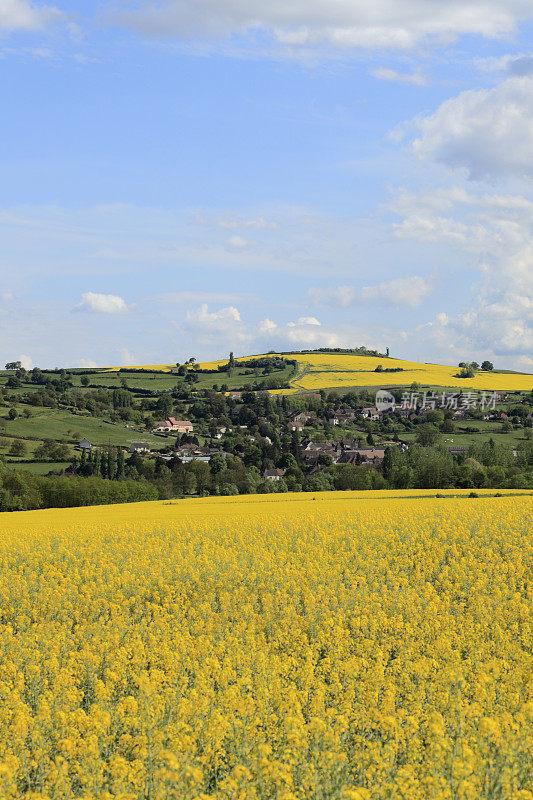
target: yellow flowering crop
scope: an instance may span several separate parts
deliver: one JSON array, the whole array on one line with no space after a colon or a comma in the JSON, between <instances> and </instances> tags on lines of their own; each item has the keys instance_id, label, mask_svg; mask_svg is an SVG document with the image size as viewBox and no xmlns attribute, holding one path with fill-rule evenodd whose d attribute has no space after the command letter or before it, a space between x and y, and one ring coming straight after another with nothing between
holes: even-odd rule
<instances>
[{"instance_id":1,"label":"yellow flowering crop","mask_svg":"<svg viewBox=\"0 0 533 800\"><path fill-rule=\"evenodd\" d=\"M304 368L292 382L295 389L316 390L323 388L329 388L353 386L389 386L394 385L409 386L414 382L427 385L444 387L459 386L467 390L512 390L531 391L533 387L533 375L517 373L477 372L473 378L459 380L455 377L459 370L455 367L421 363L389 358L370 357L344 354L313 354L293 356ZM378 365L388 368L402 368L402 372L392 373L374 371Z\"/></svg>"},{"instance_id":2,"label":"yellow flowering crop","mask_svg":"<svg viewBox=\"0 0 533 800\"><path fill-rule=\"evenodd\" d=\"M0 514L0 798L111 800L289 800L319 798L326 800L529 800L533 797L532 494L470 498L460 492L412 492L365 492L251 496Z\"/></svg>"},{"instance_id":3,"label":"yellow flowering crop","mask_svg":"<svg viewBox=\"0 0 533 800\"><path fill-rule=\"evenodd\" d=\"M384 358L334 353L311 353L309 354L292 354L288 357L298 362L298 373L289 381L292 389L272 390L280 394L291 394L301 391L317 391L324 388L333 388L365 386L410 386L414 381L423 385L442 387L460 387L466 390L493 391L497 390L522 391L533 391L533 375L524 373L503 373L478 371L473 378L459 379L455 377L459 371L458 367L422 363L390 358ZM202 369L214 369L228 361L223 360L199 364ZM401 372L374 372L378 365L387 368L402 368ZM169 371L173 365L159 365L145 368ZM252 356L245 359L258 358L263 356Z\"/></svg>"}]
</instances>

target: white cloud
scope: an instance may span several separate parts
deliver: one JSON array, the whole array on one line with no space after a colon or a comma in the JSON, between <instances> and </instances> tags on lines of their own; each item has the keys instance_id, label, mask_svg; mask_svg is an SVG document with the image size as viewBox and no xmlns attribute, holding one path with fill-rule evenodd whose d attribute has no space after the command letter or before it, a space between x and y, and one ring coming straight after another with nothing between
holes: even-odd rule
<instances>
[{"instance_id":1,"label":"white cloud","mask_svg":"<svg viewBox=\"0 0 533 800\"><path fill-rule=\"evenodd\" d=\"M443 189L438 189L417 195L402 191L389 207L403 219L395 225L396 235L401 238L414 239L420 242L448 242L460 249L474 253L481 259L505 259L512 251L518 264L523 259L519 254L529 246L533 232L533 202L523 195L472 193L459 186Z\"/></svg>"},{"instance_id":2,"label":"white cloud","mask_svg":"<svg viewBox=\"0 0 533 800\"><path fill-rule=\"evenodd\" d=\"M50 23L59 19L62 15L58 9L48 6L38 6L25 0L0 0L0 32L5 31L10 32L18 30L26 30L31 31L40 30L44 28Z\"/></svg>"},{"instance_id":3,"label":"white cloud","mask_svg":"<svg viewBox=\"0 0 533 800\"><path fill-rule=\"evenodd\" d=\"M289 324L278 331L280 338L288 342L293 345L310 347L313 346L321 346L334 347L341 346L341 338L336 330L319 328L305 324Z\"/></svg>"},{"instance_id":4,"label":"white cloud","mask_svg":"<svg viewBox=\"0 0 533 800\"><path fill-rule=\"evenodd\" d=\"M96 362L91 359L84 358L80 358L79 363L80 367L89 369L90 368L95 368L98 366Z\"/></svg>"},{"instance_id":5,"label":"white cloud","mask_svg":"<svg viewBox=\"0 0 533 800\"><path fill-rule=\"evenodd\" d=\"M296 321L290 321L279 325L268 318L259 323L258 329L259 337L255 344L256 348L267 350L274 346L281 351L288 348L325 346L329 347L346 346L353 343L355 339L361 336L361 331L355 332L352 327L339 326L339 328L328 326L323 326L321 322L314 317L301 317ZM369 335L367 330L365 335Z\"/></svg>"},{"instance_id":6,"label":"white cloud","mask_svg":"<svg viewBox=\"0 0 533 800\"><path fill-rule=\"evenodd\" d=\"M457 358L503 356L517 358L533 351L533 219L533 204L527 197L498 194L474 194L456 186L417 196L405 192L398 199L394 209L404 217L397 227L397 234L403 238L413 238L421 242L449 243L470 257L471 268L479 271L479 281L473 288L474 295L465 309L454 315L440 312L424 333L456 362Z\"/></svg>"},{"instance_id":7,"label":"white cloud","mask_svg":"<svg viewBox=\"0 0 533 800\"><path fill-rule=\"evenodd\" d=\"M382 67L371 71L371 74L378 79L383 80L420 86L428 86L428 80L426 76L418 70L412 73L402 73L392 69Z\"/></svg>"},{"instance_id":8,"label":"white cloud","mask_svg":"<svg viewBox=\"0 0 533 800\"><path fill-rule=\"evenodd\" d=\"M14 295L10 292L1 292L0 295L0 301L4 302L8 302L13 300L14 299Z\"/></svg>"},{"instance_id":9,"label":"white cloud","mask_svg":"<svg viewBox=\"0 0 533 800\"><path fill-rule=\"evenodd\" d=\"M208 304L204 303L196 309L187 311L183 324L176 323L177 330L200 350L219 354L227 350L247 352L255 335L243 321L237 306L226 306L214 311L210 310Z\"/></svg>"},{"instance_id":10,"label":"white cloud","mask_svg":"<svg viewBox=\"0 0 533 800\"><path fill-rule=\"evenodd\" d=\"M188 311L186 315L186 321L198 323L211 328L216 328L224 326L228 323L240 322L241 318L240 313L236 307L231 306L222 308L215 312L210 312L208 305L204 303L195 311Z\"/></svg>"},{"instance_id":11,"label":"white cloud","mask_svg":"<svg viewBox=\"0 0 533 800\"><path fill-rule=\"evenodd\" d=\"M247 247L248 243L247 239L239 235L235 235L228 238L226 241L227 246L232 249L243 249Z\"/></svg>"},{"instance_id":12,"label":"white cloud","mask_svg":"<svg viewBox=\"0 0 533 800\"><path fill-rule=\"evenodd\" d=\"M115 0L109 7L108 17L116 24L132 28L147 36L193 39L218 39L236 35L267 33L287 48L326 46L337 49L358 47L407 49L428 40L444 43L462 35L476 34L490 39L507 35L513 31L519 21L533 16L530 0L507 0L504 6L500 0L435 0L300 0L275 0L266 4L257 0L141 0L133 7Z\"/></svg>"},{"instance_id":13,"label":"white cloud","mask_svg":"<svg viewBox=\"0 0 533 800\"><path fill-rule=\"evenodd\" d=\"M509 78L490 90L474 90L466 91L444 102L433 114L418 121L420 136L413 141L413 150L419 157L442 163L453 168L465 168L472 179L511 177L533 178L533 75Z\"/></svg>"},{"instance_id":14,"label":"white cloud","mask_svg":"<svg viewBox=\"0 0 533 800\"><path fill-rule=\"evenodd\" d=\"M533 352L533 298L520 295L513 291L496 292L491 296L487 294L486 287L483 287L472 306L453 317L442 314L437 315L436 319L426 327L425 337L438 343L441 348L446 348L451 355L456 354L462 358L483 358L514 357L516 365L523 364L523 368L527 368L527 353Z\"/></svg>"},{"instance_id":15,"label":"white cloud","mask_svg":"<svg viewBox=\"0 0 533 800\"><path fill-rule=\"evenodd\" d=\"M384 282L376 285L366 286L361 289L359 297L362 303L373 301L399 306L404 306L412 308L418 307L424 298L431 294L433 290L431 283L427 278L415 275L404 278L399 278Z\"/></svg>"},{"instance_id":16,"label":"white cloud","mask_svg":"<svg viewBox=\"0 0 533 800\"><path fill-rule=\"evenodd\" d=\"M265 320L260 321L258 328L260 333L268 334L272 334L278 327L276 323L268 318L263 319Z\"/></svg>"},{"instance_id":17,"label":"white cloud","mask_svg":"<svg viewBox=\"0 0 533 800\"><path fill-rule=\"evenodd\" d=\"M135 357L130 350L126 347L122 347L119 351L119 364L122 366L136 366L138 362Z\"/></svg>"},{"instance_id":18,"label":"white cloud","mask_svg":"<svg viewBox=\"0 0 533 800\"><path fill-rule=\"evenodd\" d=\"M528 55L506 54L507 55L496 57L489 57L476 59L475 64L481 72L492 73L500 72L516 76L523 76L533 74L533 57Z\"/></svg>"},{"instance_id":19,"label":"white cloud","mask_svg":"<svg viewBox=\"0 0 533 800\"><path fill-rule=\"evenodd\" d=\"M346 308L351 305L375 302L412 308L418 307L424 298L432 293L433 289L429 279L415 275L383 282L379 284L365 286L358 290L354 287L344 286L325 288L310 288L308 292L309 299L314 305Z\"/></svg>"},{"instance_id":20,"label":"white cloud","mask_svg":"<svg viewBox=\"0 0 533 800\"><path fill-rule=\"evenodd\" d=\"M21 354L18 358L18 359L21 363L22 367L27 370L29 370L33 368L34 364L32 359L29 355Z\"/></svg>"},{"instance_id":21,"label":"white cloud","mask_svg":"<svg viewBox=\"0 0 533 800\"><path fill-rule=\"evenodd\" d=\"M297 324L300 325L305 325L320 326L321 322L317 319L314 317L300 317L298 320Z\"/></svg>"},{"instance_id":22,"label":"white cloud","mask_svg":"<svg viewBox=\"0 0 533 800\"><path fill-rule=\"evenodd\" d=\"M116 295L87 292L82 295L82 302L76 308L76 310L108 314L122 314L130 311L128 306L122 297Z\"/></svg>"}]
</instances>

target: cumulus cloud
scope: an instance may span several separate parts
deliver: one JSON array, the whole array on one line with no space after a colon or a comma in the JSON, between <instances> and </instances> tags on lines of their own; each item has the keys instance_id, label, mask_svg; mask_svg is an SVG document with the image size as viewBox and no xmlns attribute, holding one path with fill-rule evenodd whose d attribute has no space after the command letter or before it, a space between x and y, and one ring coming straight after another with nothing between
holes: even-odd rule
<instances>
[{"instance_id":1,"label":"cumulus cloud","mask_svg":"<svg viewBox=\"0 0 533 800\"><path fill-rule=\"evenodd\" d=\"M272 334L278 327L276 323L268 318L263 319L265 320L260 321L258 328L260 333L268 334Z\"/></svg>"},{"instance_id":2,"label":"cumulus cloud","mask_svg":"<svg viewBox=\"0 0 533 800\"><path fill-rule=\"evenodd\" d=\"M464 168L471 178L478 180L510 177L533 178L533 75L528 74L521 77L508 78L490 90L468 90L444 102L433 114L419 120L420 135L414 140L412 146L416 156L442 163L452 168Z\"/></svg>"},{"instance_id":3,"label":"cumulus cloud","mask_svg":"<svg viewBox=\"0 0 533 800\"><path fill-rule=\"evenodd\" d=\"M142 0L134 5L116 0L109 6L108 17L113 23L134 29L146 36L215 39L240 34L268 33L279 43L292 49L325 45L338 49L358 47L407 49L427 40L446 42L464 34L474 34L489 38L504 36L513 31L519 20L532 17L530 0L509 0L503 5L500 0L431 0L333 0L295 0L290 3L278 0L266 4L257 0Z\"/></svg>"},{"instance_id":4,"label":"cumulus cloud","mask_svg":"<svg viewBox=\"0 0 533 800\"><path fill-rule=\"evenodd\" d=\"M428 79L420 70L410 73L403 73L394 69L382 67L371 71L371 74L378 79L383 80L420 86L428 86Z\"/></svg>"},{"instance_id":5,"label":"cumulus cloud","mask_svg":"<svg viewBox=\"0 0 533 800\"><path fill-rule=\"evenodd\" d=\"M0 301L4 302L8 302L13 300L14 299L14 295L10 292L1 292L0 295Z\"/></svg>"},{"instance_id":6,"label":"cumulus cloud","mask_svg":"<svg viewBox=\"0 0 533 800\"><path fill-rule=\"evenodd\" d=\"M60 11L54 7L42 5L38 6L26 0L1 0L0 5L0 31L11 32L19 30L37 31L42 29L52 22L59 20L62 15Z\"/></svg>"},{"instance_id":7,"label":"cumulus cloud","mask_svg":"<svg viewBox=\"0 0 533 800\"><path fill-rule=\"evenodd\" d=\"M130 350L126 347L122 347L119 351L119 359L120 365L125 366L134 366L138 363L135 357Z\"/></svg>"},{"instance_id":8,"label":"cumulus cloud","mask_svg":"<svg viewBox=\"0 0 533 800\"><path fill-rule=\"evenodd\" d=\"M22 367L27 370L29 370L33 368L34 364L32 359L29 355L21 354L18 358L17 360L21 362Z\"/></svg>"},{"instance_id":9,"label":"cumulus cloud","mask_svg":"<svg viewBox=\"0 0 533 800\"><path fill-rule=\"evenodd\" d=\"M391 209L402 218L394 227L397 237L424 242L447 242L460 249L474 253L485 261L485 255L489 253L494 264L499 263L512 251L516 256L518 264L523 260L518 254L528 246L533 232L533 202L523 195L476 193L466 191L461 187L451 187L418 194L402 191L390 205Z\"/></svg>"},{"instance_id":10,"label":"cumulus cloud","mask_svg":"<svg viewBox=\"0 0 533 800\"><path fill-rule=\"evenodd\" d=\"M309 348L326 347L352 347L356 344L371 347L384 348L385 344L383 340L397 334L390 331L385 332L380 324L376 326L365 324L357 325L352 322L340 322L330 325L322 324L318 326L298 322L292 325L288 324L278 324L268 338L263 337L257 344L261 343L263 349L267 350L274 346L280 353L286 349L293 349L301 347Z\"/></svg>"},{"instance_id":11,"label":"cumulus cloud","mask_svg":"<svg viewBox=\"0 0 533 800\"><path fill-rule=\"evenodd\" d=\"M194 337L195 341L204 346L211 348L215 347L219 350L223 348L235 349L239 346L244 347L251 341L252 335L243 322L238 308L234 306L226 306L214 311L210 310L207 303L203 303L196 309L186 312L183 328L187 335Z\"/></svg>"},{"instance_id":12,"label":"cumulus cloud","mask_svg":"<svg viewBox=\"0 0 533 800\"><path fill-rule=\"evenodd\" d=\"M378 284L365 286L358 290L354 287L345 286L322 288L311 287L308 292L308 298L314 305L346 308L352 305L376 302L382 304L415 308L419 306L424 298L431 294L433 290L431 281L424 277L415 275L383 282Z\"/></svg>"},{"instance_id":13,"label":"cumulus cloud","mask_svg":"<svg viewBox=\"0 0 533 800\"><path fill-rule=\"evenodd\" d=\"M360 292L359 298L362 303L375 301L392 305L414 308L418 307L424 298L431 294L433 290L431 282L426 278L416 275L383 282L379 284L363 287Z\"/></svg>"},{"instance_id":14,"label":"cumulus cloud","mask_svg":"<svg viewBox=\"0 0 533 800\"><path fill-rule=\"evenodd\" d=\"M318 326L322 325L320 321L314 317L300 317L297 322L289 322L288 325L290 327L300 326L305 325Z\"/></svg>"},{"instance_id":15,"label":"cumulus cloud","mask_svg":"<svg viewBox=\"0 0 533 800\"><path fill-rule=\"evenodd\" d=\"M533 74L533 57L526 55L507 54L503 56L476 59L475 64L481 72L492 73L500 72L515 76L524 76Z\"/></svg>"},{"instance_id":16,"label":"cumulus cloud","mask_svg":"<svg viewBox=\"0 0 533 800\"><path fill-rule=\"evenodd\" d=\"M89 369L90 368L95 368L98 366L96 362L91 359L83 358L82 357L79 361L79 365L80 367Z\"/></svg>"},{"instance_id":17,"label":"cumulus cloud","mask_svg":"<svg viewBox=\"0 0 533 800\"><path fill-rule=\"evenodd\" d=\"M325 326L315 317L306 316L286 323L277 323L268 318L261 321L258 326L255 343L258 348L267 350L274 346L281 351L288 347L303 346L307 347L316 346L325 346L330 347L343 346L353 341L353 331L343 334L330 326Z\"/></svg>"},{"instance_id":18,"label":"cumulus cloud","mask_svg":"<svg viewBox=\"0 0 533 800\"><path fill-rule=\"evenodd\" d=\"M222 308L214 312L210 312L208 306L205 302L196 311L188 311L186 315L186 321L201 324L210 328L224 326L228 323L239 322L241 321L240 313L236 307L232 306Z\"/></svg>"},{"instance_id":19,"label":"cumulus cloud","mask_svg":"<svg viewBox=\"0 0 533 800\"><path fill-rule=\"evenodd\" d=\"M285 339L292 344L300 346L317 346L336 347L341 346L341 340L337 332L329 330L325 331L324 330L318 331L307 326L297 326L290 328L285 332Z\"/></svg>"},{"instance_id":20,"label":"cumulus cloud","mask_svg":"<svg viewBox=\"0 0 533 800\"><path fill-rule=\"evenodd\" d=\"M469 255L472 269L478 269L479 279L473 290L473 297L466 309L452 316L442 311L424 332L445 351L467 357L482 355L520 357L533 351L533 220L533 204L527 197L498 194L476 194L455 186L446 190L442 189L418 196L406 193L397 198L396 211L404 216L396 229L399 236L425 242L448 243Z\"/></svg>"},{"instance_id":21,"label":"cumulus cloud","mask_svg":"<svg viewBox=\"0 0 533 800\"><path fill-rule=\"evenodd\" d=\"M82 295L82 302L76 306L76 310L98 313L111 314L123 314L130 310L124 299L116 295L87 292Z\"/></svg>"},{"instance_id":22,"label":"cumulus cloud","mask_svg":"<svg viewBox=\"0 0 533 800\"><path fill-rule=\"evenodd\" d=\"M238 235L229 237L226 241L226 245L231 249L237 250L246 248L248 244L247 239Z\"/></svg>"},{"instance_id":23,"label":"cumulus cloud","mask_svg":"<svg viewBox=\"0 0 533 800\"><path fill-rule=\"evenodd\" d=\"M425 327L425 336L450 353L459 355L463 358L482 357L495 358L499 357L514 358L516 365L523 364L522 368L527 369L527 353L533 352L533 301L531 297L524 297L511 290L489 294L484 286L471 306L453 317L440 313L435 320Z\"/></svg>"}]
</instances>

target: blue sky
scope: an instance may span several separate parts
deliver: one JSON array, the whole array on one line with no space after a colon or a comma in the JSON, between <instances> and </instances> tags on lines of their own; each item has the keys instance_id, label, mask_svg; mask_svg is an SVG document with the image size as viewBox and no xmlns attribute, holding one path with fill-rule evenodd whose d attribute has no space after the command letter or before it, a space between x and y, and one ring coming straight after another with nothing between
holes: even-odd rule
<instances>
[{"instance_id":1,"label":"blue sky","mask_svg":"<svg viewBox=\"0 0 533 800\"><path fill-rule=\"evenodd\" d=\"M0 0L0 358L42 366L159 363L285 348L361 345L390 348L392 355L435 362L490 358L497 366L533 371L533 56L531 50L533 8L525 0L399 0L273 0L266 8L255 0L146 0L111 2Z\"/></svg>"}]
</instances>

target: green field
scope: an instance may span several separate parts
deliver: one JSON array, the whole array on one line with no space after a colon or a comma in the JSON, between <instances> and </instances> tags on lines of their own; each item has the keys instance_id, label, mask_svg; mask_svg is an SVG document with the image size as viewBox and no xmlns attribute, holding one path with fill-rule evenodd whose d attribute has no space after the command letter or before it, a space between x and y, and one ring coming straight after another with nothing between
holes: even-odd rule
<instances>
[{"instance_id":1,"label":"green field","mask_svg":"<svg viewBox=\"0 0 533 800\"><path fill-rule=\"evenodd\" d=\"M172 390L178 386L188 385L183 378L174 373L156 371L140 373L123 369L119 372L103 370L93 372L88 376L91 385L113 389L121 386L124 379L129 389L150 390L156 392ZM257 374L249 368L242 368L237 365L231 377L225 372L206 374L199 372L191 371L197 376L198 381L190 385L193 390L212 388L215 384L219 387L223 384L227 385L229 389L241 388L271 378L287 383L294 373L293 368L289 366L282 370L274 371L268 375L263 375L263 369L258 369ZM74 374L70 378L75 386L81 387L82 375Z\"/></svg>"},{"instance_id":2,"label":"green field","mask_svg":"<svg viewBox=\"0 0 533 800\"><path fill-rule=\"evenodd\" d=\"M75 388L83 388L82 379L88 379L91 387L98 387L111 389L120 388L124 380L130 390L147 390L158 393L189 385L184 378L174 373L155 370L142 372L130 371L125 368L118 371L111 371L107 369L97 369L90 371L69 371L69 379ZM241 367L237 364L231 376L224 372L214 372L209 374L191 371L199 379L190 385L192 390L211 388L215 385L219 387L223 384L227 385L229 389L243 388L271 378L287 383L294 374L294 369L290 365L281 370L273 371L269 374L263 374L263 369L259 368L257 372L251 368ZM38 385L23 383L21 387L9 389L10 394L15 395L38 390ZM0 388L5 387L9 378L14 373L0 370Z\"/></svg>"},{"instance_id":3,"label":"green field","mask_svg":"<svg viewBox=\"0 0 533 800\"><path fill-rule=\"evenodd\" d=\"M16 462L8 462L8 467L11 469L27 472L40 475L46 475L51 472L60 473L70 465L70 462L56 462L52 463L48 462L36 462L32 463Z\"/></svg>"},{"instance_id":4,"label":"green field","mask_svg":"<svg viewBox=\"0 0 533 800\"><path fill-rule=\"evenodd\" d=\"M128 446L135 441L145 441L154 446L160 446L166 443L166 437L156 436L146 431L127 428L124 424L108 422L101 418L78 414L74 414L65 410L55 409L31 409L32 415L28 418L21 416L14 420L7 419L5 408L4 413L0 418L0 425L4 425L0 432L0 436L12 436L25 437L41 440L47 438L57 441L75 442L75 434L79 434L79 438L87 438L95 445L119 445ZM21 405L18 410L23 410Z\"/></svg>"}]
</instances>

